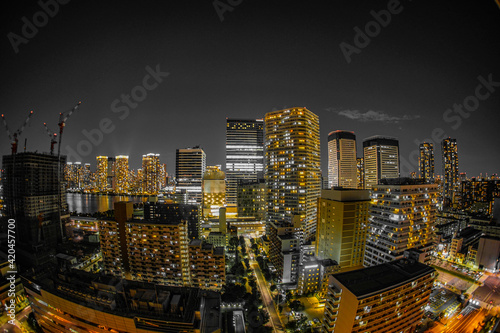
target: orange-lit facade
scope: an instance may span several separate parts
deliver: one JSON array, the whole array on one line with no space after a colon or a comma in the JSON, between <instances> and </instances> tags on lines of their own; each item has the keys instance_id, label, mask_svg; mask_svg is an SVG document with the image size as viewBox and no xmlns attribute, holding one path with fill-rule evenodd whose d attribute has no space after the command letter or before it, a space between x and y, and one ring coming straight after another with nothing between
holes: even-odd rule
<instances>
[{"instance_id":1,"label":"orange-lit facade","mask_svg":"<svg viewBox=\"0 0 500 333\"><path fill-rule=\"evenodd\" d=\"M328 188L336 187L353 188L358 188L357 175L356 146L356 137L354 132L337 130L329 133L328 138Z\"/></svg>"},{"instance_id":2,"label":"orange-lit facade","mask_svg":"<svg viewBox=\"0 0 500 333\"><path fill-rule=\"evenodd\" d=\"M219 166L207 166L206 170L203 176L202 187L203 210L202 213L204 218L219 216L219 208L226 206L226 186L225 175L223 171L221 171Z\"/></svg>"},{"instance_id":3,"label":"orange-lit facade","mask_svg":"<svg viewBox=\"0 0 500 333\"><path fill-rule=\"evenodd\" d=\"M443 186L443 206L447 207L457 202L459 192L460 184L459 175L458 152L457 142L456 139L446 138L441 143L443 161L442 162Z\"/></svg>"},{"instance_id":4,"label":"orange-lit facade","mask_svg":"<svg viewBox=\"0 0 500 333\"><path fill-rule=\"evenodd\" d=\"M319 117L304 107L297 107L288 109L270 112L265 115L265 175L268 194L267 218L269 223L279 224L292 219L295 215L300 217L305 239L312 239L316 232L316 221L317 199L320 195L321 185Z\"/></svg>"},{"instance_id":5,"label":"orange-lit facade","mask_svg":"<svg viewBox=\"0 0 500 333\"><path fill-rule=\"evenodd\" d=\"M129 169L129 157L124 155L120 155L115 157L115 193L122 194L129 193L130 188Z\"/></svg>"},{"instance_id":6,"label":"orange-lit facade","mask_svg":"<svg viewBox=\"0 0 500 333\"><path fill-rule=\"evenodd\" d=\"M330 276L324 314L322 322L323 332L340 333L360 333L371 332L384 333L401 332L405 333L414 332L416 326L423 317L424 309L429 299L436 273L434 269L421 263L405 259L394 262L344 273L335 274Z\"/></svg>"},{"instance_id":7,"label":"orange-lit facade","mask_svg":"<svg viewBox=\"0 0 500 333\"><path fill-rule=\"evenodd\" d=\"M430 183L434 183L435 174L434 169L434 148L432 143L424 142L419 145L419 177L425 181Z\"/></svg>"},{"instance_id":8,"label":"orange-lit facade","mask_svg":"<svg viewBox=\"0 0 500 333\"><path fill-rule=\"evenodd\" d=\"M192 240L189 246L189 260L190 268L191 286L204 289L221 290L221 289L225 282L225 259L223 247L215 247L211 244L205 243L198 239Z\"/></svg>"},{"instance_id":9,"label":"orange-lit facade","mask_svg":"<svg viewBox=\"0 0 500 333\"><path fill-rule=\"evenodd\" d=\"M96 175L95 179L96 183L96 190L99 192L107 192L108 190L108 157L106 156L97 156L96 159L97 166L96 169Z\"/></svg>"},{"instance_id":10,"label":"orange-lit facade","mask_svg":"<svg viewBox=\"0 0 500 333\"><path fill-rule=\"evenodd\" d=\"M407 178L382 180L381 185L373 186L372 192L368 234L365 251L364 266L371 266L402 258L404 251L413 248L425 253L426 261L430 259L430 255L435 245L435 230L438 196L437 185Z\"/></svg>"},{"instance_id":11,"label":"orange-lit facade","mask_svg":"<svg viewBox=\"0 0 500 333\"><path fill-rule=\"evenodd\" d=\"M98 225L100 236L101 248L105 272L112 275L133 280L172 286L194 286L206 289L220 290L225 280L225 263L224 250L220 248L212 248L207 245L191 248L188 230L190 222L179 215L179 219L146 219L142 220L132 219L132 203L115 203L115 220L99 221ZM206 268L207 274L203 273Z\"/></svg>"},{"instance_id":12,"label":"orange-lit facade","mask_svg":"<svg viewBox=\"0 0 500 333\"><path fill-rule=\"evenodd\" d=\"M160 160L160 155L158 154L150 153L146 155L143 155L142 164L142 188L143 194L156 195L159 193L160 187L160 177L161 173Z\"/></svg>"}]
</instances>

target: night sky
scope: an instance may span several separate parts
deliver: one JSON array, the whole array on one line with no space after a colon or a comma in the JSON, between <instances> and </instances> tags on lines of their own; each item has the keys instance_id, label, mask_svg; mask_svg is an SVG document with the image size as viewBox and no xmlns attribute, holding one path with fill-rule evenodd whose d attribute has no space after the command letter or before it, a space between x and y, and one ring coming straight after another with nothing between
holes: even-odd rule
<instances>
[{"instance_id":1,"label":"night sky","mask_svg":"<svg viewBox=\"0 0 500 333\"><path fill-rule=\"evenodd\" d=\"M450 136L458 141L460 171L470 176L500 173L500 33L500 9L494 1L337 1L311 2L222 0L215 3L232 9L219 14L211 1L88 1L74 0L62 5L45 23L41 5L33 1L16 1L17 8L2 10L1 75L0 101L11 131L21 125L30 110L35 112L19 141L21 152L27 136L29 151L49 151L50 140L43 127L45 121L56 131L59 113L70 109L81 99L81 108L69 119L63 136L62 153L68 154L68 146L79 154L82 162L90 162L95 170L95 155L129 155L131 168L140 167L142 153L159 153L169 172L175 172L175 149L200 145L207 153L207 165L225 164L225 118L261 118L269 111L296 106L305 106L320 117L323 175L327 175L327 136L330 131L341 129L354 131L358 140L358 156L362 156L362 139L375 134L399 138L401 155L406 161L417 146L416 142L431 138L435 143L436 173L441 174L441 137ZM108 133L91 145L82 131L94 132L106 121ZM389 8L393 12L384 27L369 22L375 20L373 14ZM26 21L32 23L34 15L41 23L37 33L25 38L22 31ZM10 145L2 126L0 133L0 155L10 154ZM120 99L132 93L144 100L128 105ZM465 102L473 112L448 110ZM367 22L371 37L354 39L358 31L364 33ZM143 83L148 72L161 71L158 81L151 77ZM351 55L348 63L340 44ZM409 169L402 166L403 175Z\"/></svg>"}]
</instances>

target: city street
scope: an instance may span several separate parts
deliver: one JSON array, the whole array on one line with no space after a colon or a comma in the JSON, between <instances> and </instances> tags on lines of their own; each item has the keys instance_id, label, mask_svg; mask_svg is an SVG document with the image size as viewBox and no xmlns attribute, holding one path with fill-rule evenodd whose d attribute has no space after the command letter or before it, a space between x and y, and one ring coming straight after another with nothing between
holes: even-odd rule
<instances>
[{"instance_id":1,"label":"city street","mask_svg":"<svg viewBox=\"0 0 500 333\"><path fill-rule=\"evenodd\" d=\"M474 292L472 296L474 299L479 300L490 305L495 306L500 306L500 294L499 290L500 284L500 278L493 276L488 276L484 281L484 285L477 288Z\"/></svg>"},{"instance_id":2,"label":"city street","mask_svg":"<svg viewBox=\"0 0 500 333\"><path fill-rule=\"evenodd\" d=\"M256 277L258 287L260 291L263 303L267 309L274 332L284 332L284 326L277 312L275 303L269 290L267 283L264 278L259 266L256 260L250 258L250 266L254 272ZM247 247L247 253L252 253L249 240L245 238L246 249Z\"/></svg>"},{"instance_id":3,"label":"city street","mask_svg":"<svg viewBox=\"0 0 500 333\"><path fill-rule=\"evenodd\" d=\"M460 316L456 316L449 321L445 329L440 332L447 333L471 333L478 324L483 320L487 313L483 308L479 310L475 309L469 314L465 316L460 319L457 318Z\"/></svg>"},{"instance_id":4,"label":"city street","mask_svg":"<svg viewBox=\"0 0 500 333\"><path fill-rule=\"evenodd\" d=\"M255 260L250 260L250 266L253 270L256 276L257 280L257 284L261 293L263 303L266 307L268 311L270 317L270 321L274 329L274 332L284 332L283 325L278 314L276 310L275 304L270 293L269 289L258 264Z\"/></svg>"}]
</instances>

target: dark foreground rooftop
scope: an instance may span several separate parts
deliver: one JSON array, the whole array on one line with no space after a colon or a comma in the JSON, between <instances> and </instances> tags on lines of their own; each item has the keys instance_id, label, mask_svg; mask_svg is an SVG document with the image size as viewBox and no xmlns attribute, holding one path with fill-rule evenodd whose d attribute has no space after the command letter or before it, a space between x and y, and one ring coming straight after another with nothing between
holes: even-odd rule
<instances>
[{"instance_id":1,"label":"dark foreground rooftop","mask_svg":"<svg viewBox=\"0 0 500 333\"><path fill-rule=\"evenodd\" d=\"M392 262L343 273L335 274L332 276L359 298L364 298L383 291L422 277L435 271L433 268L413 260L403 259Z\"/></svg>"}]
</instances>

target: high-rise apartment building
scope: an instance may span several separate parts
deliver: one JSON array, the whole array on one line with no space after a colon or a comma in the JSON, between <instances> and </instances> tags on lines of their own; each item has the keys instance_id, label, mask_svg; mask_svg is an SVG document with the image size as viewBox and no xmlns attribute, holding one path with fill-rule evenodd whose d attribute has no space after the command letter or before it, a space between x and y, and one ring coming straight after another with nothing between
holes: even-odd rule
<instances>
[{"instance_id":1,"label":"high-rise apartment building","mask_svg":"<svg viewBox=\"0 0 500 333\"><path fill-rule=\"evenodd\" d=\"M419 145L419 177L425 181L430 183L434 183L435 174L434 171L434 150L433 143L424 142Z\"/></svg>"},{"instance_id":2,"label":"high-rise apartment building","mask_svg":"<svg viewBox=\"0 0 500 333\"><path fill-rule=\"evenodd\" d=\"M430 258L430 253L434 250L435 242L435 228L438 196L437 185L425 183L419 180L404 178L382 180L380 185L372 187L372 204L370 209L369 228L365 251L364 266L372 266L402 258L405 250L414 249L423 251L426 263Z\"/></svg>"},{"instance_id":3,"label":"high-rise apartment building","mask_svg":"<svg viewBox=\"0 0 500 333\"><path fill-rule=\"evenodd\" d=\"M60 156L60 169L58 156L48 154L25 152L11 155L5 155L2 159L2 179L5 217L15 220L16 254L16 263L23 269L40 266L51 261L58 243L65 237L62 220L69 218L69 214L63 180L64 174L64 165L66 165L66 156Z\"/></svg>"},{"instance_id":4,"label":"high-rise apartment building","mask_svg":"<svg viewBox=\"0 0 500 333\"><path fill-rule=\"evenodd\" d=\"M142 174L143 178L142 180L143 184L142 188L144 194L155 195L159 194L160 186L160 175L161 171L160 164L160 154L151 153L142 156Z\"/></svg>"},{"instance_id":5,"label":"high-rise apartment building","mask_svg":"<svg viewBox=\"0 0 500 333\"><path fill-rule=\"evenodd\" d=\"M97 156L96 159L97 166L96 167L96 188L98 192L107 192L109 188L108 187L108 157L106 156Z\"/></svg>"},{"instance_id":6,"label":"high-rise apartment building","mask_svg":"<svg viewBox=\"0 0 500 333\"><path fill-rule=\"evenodd\" d=\"M330 275L323 320L322 319L323 332L336 333L360 333L371 332L384 333L401 332L405 333L414 332L416 326L423 317L424 309L428 302L436 275L435 269L412 259L403 259L396 261L358 270Z\"/></svg>"},{"instance_id":7,"label":"high-rise apartment building","mask_svg":"<svg viewBox=\"0 0 500 333\"><path fill-rule=\"evenodd\" d=\"M333 259L339 264L341 269L362 266L363 262L365 247L365 243L368 226L368 215L370 203L369 191L353 189L349 190L344 189L334 190L322 190L321 195L318 201L318 220L316 240L316 256L320 259Z\"/></svg>"},{"instance_id":8,"label":"high-rise apartment building","mask_svg":"<svg viewBox=\"0 0 500 333\"><path fill-rule=\"evenodd\" d=\"M447 138L443 140L441 144L443 161L442 163L443 185L443 206L447 207L456 202L458 195L458 191L460 186L459 175L458 156L457 143L456 139Z\"/></svg>"},{"instance_id":9,"label":"high-rise apartment building","mask_svg":"<svg viewBox=\"0 0 500 333\"><path fill-rule=\"evenodd\" d=\"M80 189L82 189L86 191L90 191L92 186L91 187L91 183L92 173L90 169L91 167L90 163L84 163L81 168L80 185Z\"/></svg>"},{"instance_id":10,"label":"high-rise apartment building","mask_svg":"<svg viewBox=\"0 0 500 333\"><path fill-rule=\"evenodd\" d=\"M255 181L263 177L264 163L264 158L263 119L246 119L248 120L226 118L226 173L227 181L226 200L228 206L233 207L237 205L237 196L238 182L242 180Z\"/></svg>"},{"instance_id":11,"label":"high-rise apartment building","mask_svg":"<svg viewBox=\"0 0 500 333\"><path fill-rule=\"evenodd\" d=\"M320 195L321 185L320 150L319 117L304 107L297 107L288 109L270 112L265 115L265 175L268 192L268 198L267 219L269 223L279 224L291 220L295 215L300 217L305 239L310 241L316 234L316 221L317 199Z\"/></svg>"},{"instance_id":12,"label":"high-rise apartment building","mask_svg":"<svg viewBox=\"0 0 500 333\"><path fill-rule=\"evenodd\" d=\"M363 157L359 157L356 159L357 163L357 184L358 184L357 188L360 189L365 189L364 180L365 180L364 171L364 162Z\"/></svg>"},{"instance_id":13,"label":"high-rise apartment building","mask_svg":"<svg viewBox=\"0 0 500 333\"><path fill-rule=\"evenodd\" d=\"M202 189L203 200L202 209L202 213L203 217L215 217L219 216L219 208L226 206L226 187L225 176L224 172L220 170L220 166L208 166L203 176Z\"/></svg>"},{"instance_id":14,"label":"high-rise apartment building","mask_svg":"<svg viewBox=\"0 0 500 333\"><path fill-rule=\"evenodd\" d=\"M357 173L356 146L356 138L354 132L337 130L329 133L328 138L328 180L329 188L335 187L354 188L358 188Z\"/></svg>"},{"instance_id":15,"label":"high-rise apartment building","mask_svg":"<svg viewBox=\"0 0 500 333\"><path fill-rule=\"evenodd\" d=\"M188 193L188 203L193 204L202 204L202 184L203 176L206 170L206 155L204 151L197 146L197 147L176 150L176 178L177 184L176 188L178 192L184 190Z\"/></svg>"},{"instance_id":16,"label":"high-rise apartment building","mask_svg":"<svg viewBox=\"0 0 500 333\"><path fill-rule=\"evenodd\" d=\"M492 214L493 213L495 198L500 198L500 180L494 179L472 178L473 179L461 181L460 192L460 209L468 209L477 211L479 210L488 214Z\"/></svg>"},{"instance_id":17,"label":"high-rise apartment building","mask_svg":"<svg viewBox=\"0 0 500 333\"><path fill-rule=\"evenodd\" d=\"M378 184L381 179L388 178L399 178L399 144L397 139L388 137L378 136L374 136L365 139L363 142L363 156L364 168L365 188L369 189Z\"/></svg>"},{"instance_id":18,"label":"high-rise apartment building","mask_svg":"<svg viewBox=\"0 0 500 333\"><path fill-rule=\"evenodd\" d=\"M132 218L133 207L131 202L120 202L115 204L115 220L99 221L98 225L101 239L101 246L105 272L120 277L141 281L174 286L193 286L209 289L220 290L224 282L225 276L225 259L223 249L215 248L196 243L190 246L191 240L189 236L190 219L191 213L186 214L183 205L153 204L145 205L145 218L140 220ZM207 269L201 273L200 269Z\"/></svg>"},{"instance_id":19,"label":"high-rise apartment building","mask_svg":"<svg viewBox=\"0 0 500 333\"><path fill-rule=\"evenodd\" d=\"M118 194L122 194L129 193L130 188L129 169L129 157L125 155L120 155L115 157L115 192Z\"/></svg>"},{"instance_id":20,"label":"high-rise apartment building","mask_svg":"<svg viewBox=\"0 0 500 333\"><path fill-rule=\"evenodd\" d=\"M67 162L65 167L64 170L64 179L66 183L66 187L68 188L77 189L82 187L83 185L83 169L81 163L82 162Z\"/></svg>"},{"instance_id":21,"label":"high-rise apartment building","mask_svg":"<svg viewBox=\"0 0 500 333\"><path fill-rule=\"evenodd\" d=\"M111 192L115 191L115 179L116 181L115 174L115 164L116 162L115 157L108 157L107 168L107 186L108 190L113 191Z\"/></svg>"}]
</instances>

